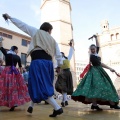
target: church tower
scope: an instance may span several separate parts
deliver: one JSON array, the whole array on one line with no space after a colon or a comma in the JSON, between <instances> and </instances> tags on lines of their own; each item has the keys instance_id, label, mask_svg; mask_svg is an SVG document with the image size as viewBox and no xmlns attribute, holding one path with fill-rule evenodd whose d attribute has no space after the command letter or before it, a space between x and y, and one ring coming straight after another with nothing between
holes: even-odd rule
<instances>
[{"instance_id":1,"label":"church tower","mask_svg":"<svg viewBox=\"0 0 120 120\"><path fill-rule=\"evenodd\" d=\"M68 43L69 43L72 38L73 40L73 30L71 18L71 7L70 0L44 0L42 1L41 10L41 20L42 24L44 22L50 22L53 26L52 36L53 36L58 43L60 48L61 52L64 52L66 56L68 55L69 51L69 47ZM71 62L71 71L73 76L74 86L75 87L76 87L76 83L75 70L75 55L73 55Z\"/></svg>"},{"instance_id":2,"label":"church tower","mask_svg":"<svg viewBox=\"0 0 120 120\"><path fill-rule=\"evenodd\" d=\"M108 32L109 30L109 24L107 20L103 20L101 23L102 32L105 33L103 32Z\"/></svg>"}]
</instances>

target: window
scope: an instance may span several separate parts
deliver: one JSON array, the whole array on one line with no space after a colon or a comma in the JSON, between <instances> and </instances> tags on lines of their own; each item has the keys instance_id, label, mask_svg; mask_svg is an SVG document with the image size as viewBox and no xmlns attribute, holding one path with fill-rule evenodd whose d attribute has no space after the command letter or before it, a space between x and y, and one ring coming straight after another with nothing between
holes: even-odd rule
<instances>
[{"instance_id":1,"label":"window","mask_svg":"<svg viewBox=\"0 0 120 120\"><path fill-rule=\"evenodd\" d=\"M12 39L12 35L11 35L4 33L0 32L0 36L6 37L7 38Z\"/></svg>"},{"instance_id":2,"label":"window","mask_svg":"<svg viewBox=\"0 0 120 120\"><path fill-rule=\"evenodd\" d=\"M111 36L111 40L114 40L114 35L112 34Z\"/></svg>"},{"instance_id":3,"label":"window","mask_svg":"<svg viewBox=\"0 0 120 120\"><path fill-rule=\"evenodd\" d=\"M3 37L7 37L7 34L5 33L3 33Z\"/></svg>"},{"instance_id":4,"label":"window","mask_svg":"<svg viewBox=\"0 0 120 120\"><path fill-rule=\"evenodd\" d=\"M30 41L23 39L22 40L22 46L26 46L30 44Z\"/></svg>"},{"instance_id":5,"label":"window","mask_svg":"<svg viewBox=\"0 0 120 120\"><path fill-rule=\"evenodd\" d=\"M23 46L27 46L27 40L22 39L22 44Z\"/></svg>"},{"instance_id":6,"label":"window","mask_svg":"<svg viewBox=\"0 0 120 120\"><path fill-rule=\"evenodd\" d=\"M116 39L119 39L120 37L119 38L119 33L116 33Z\"/></svg>"},{"instance_id":7,"label":"window","mask_svg":"<svg viewBox=\"0 0 120 120\"><path fill-rule=\"evenodd\" d=\"M10 35L6 36L10 39L12 39L12 35Z\"/></svg>"},{"instance_id":8,"label":"window","mask_svg":"<svg viewBox=\"0 0 120 120\"><path fill-rule=\"evenodd\" d=\"M27 54L21 53L21 61L24 66L26 66L26 65L27 59L26 61L27 57Z\"/></svg>"}]
</instances>

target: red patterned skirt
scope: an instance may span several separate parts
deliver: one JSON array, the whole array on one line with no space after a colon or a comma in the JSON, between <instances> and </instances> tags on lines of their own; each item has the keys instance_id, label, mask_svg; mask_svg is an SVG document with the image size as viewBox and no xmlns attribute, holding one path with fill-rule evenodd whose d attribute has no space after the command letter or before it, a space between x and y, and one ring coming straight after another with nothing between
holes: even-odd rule
<instances>
[{"instance_id":1,"label":"red patterned skirt","mask_svg":"<svg viewBox=\"0 0 120 120\"><path fill-rule=\"evenodd\" d=\"M17 75L13 73L14 74L11 74L9 73L10 69L10 67L5 67L0 76L0 106L6 106L11 108L11 107L15 106L19 106L25 104L25 103L30 101L31 100L28 92L28 89L24 80L21 74L17 74Z\"/></svg>"}]
</instances>

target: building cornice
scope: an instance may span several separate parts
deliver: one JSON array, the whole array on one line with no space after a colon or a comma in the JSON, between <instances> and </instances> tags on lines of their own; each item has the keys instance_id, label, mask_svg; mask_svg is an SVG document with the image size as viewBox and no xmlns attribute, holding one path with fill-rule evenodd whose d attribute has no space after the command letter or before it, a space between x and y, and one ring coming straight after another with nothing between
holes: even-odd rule
<instances>
[{"instance_id":1,"label":"building cornice","mask_svg":"<svg viewBox=\"0 0 120 120\"><path fill-rule=\"evenodd\" d=\"M111 41L104 43L103 43L99 46L102 47L111 46L120 44L120 40L113 40L115 41Z\"/></svg>"},{"instance_id":2,"label":"building cornice","mask_svg":"<svg viewBox=\"0 0 120 120\"><path fill-rule=\"evenodd\" d=\"M72 9L70 2L71 1L65 0L59 0L57 1L63 2L67 4L69 4L69 5L71 11ZM46 2L51 1L49 0L44 0L40 8L41 9L42 9Z\"/></svg>"},{"instance_id":3,"label":"building cornice","mask_svg":"<svg viewBox=\"0 0 120 120\"><path fill-rule=\"evenodd\" d=\"M118 26L116 27L110 28L109 31L116 30L116 29L120 29L120 26Z\"/></svg>"},{"instance_id":4,"label":"building cornice","mask_svg":"<svg viewBox=\"0 0 120 120\"><path fill-rule=\"evenodd\" d=\"M11 35L15 35L26 39L28 40L32 40L30 39L32 38L26 35L24 35L20 33L14 31L1 27L0 26L0 31L5 32L6 34L6 32Z\"/></svg>"}]
</instances>

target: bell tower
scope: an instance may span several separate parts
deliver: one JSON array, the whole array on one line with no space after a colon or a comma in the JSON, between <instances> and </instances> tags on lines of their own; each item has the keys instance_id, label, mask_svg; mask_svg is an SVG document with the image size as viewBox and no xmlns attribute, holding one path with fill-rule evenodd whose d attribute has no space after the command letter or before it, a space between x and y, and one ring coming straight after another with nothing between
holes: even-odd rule
<instances>
[{"instance_id":1,"label":"bell tower","mask_svg":"<svg viewBox=\"0 0 120 120\"><path fill-rule=\"evenodd\" d=\"M110 31L109 30L109 24L107 20L103 20L101 23L101 28L103 33L106 32Z\"/></svg>"},{"instance_id":2,"label":"bell tower","mask_svg":"<svg viewBox=\"0 0 120 120\"><path fill-rule=\"evenodd\" d=\"M42 1L41 10L41 20L42 24L44 22L50 22L53 26L52 36L53 36L59 45L61 52L64 52L66 56L68 55L69 51L69 47L68 43L70 42L69 40L73 39L73 30L71 18L71 9L72 11L71 7L70 0L44 0ZM73 55L71 62L71 71L73 76L74 86L75 87L76 87L76 83L75 70L75 55Z\"/></svg>"}]
</instances>

